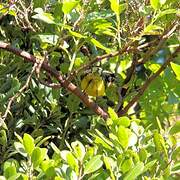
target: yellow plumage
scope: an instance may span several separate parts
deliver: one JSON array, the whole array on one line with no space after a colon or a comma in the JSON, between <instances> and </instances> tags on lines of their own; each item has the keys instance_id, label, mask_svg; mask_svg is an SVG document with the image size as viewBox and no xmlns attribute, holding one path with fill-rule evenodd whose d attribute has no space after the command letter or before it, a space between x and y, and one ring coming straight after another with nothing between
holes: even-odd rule
<instances>
[{"instance_id":1,"label":"yellow plumage","mask_svg":"<svg viewBox=\"0 0 180 180\"><path fill-rule=\"evenodd\" d=\"M103 96L105 92L105 87L104 82L100 75L95 73L91 73L89 74L83 78L83 80L81 82L81 88L90 96L98 97L99 96Z\"/></svg>"}]
</instances>

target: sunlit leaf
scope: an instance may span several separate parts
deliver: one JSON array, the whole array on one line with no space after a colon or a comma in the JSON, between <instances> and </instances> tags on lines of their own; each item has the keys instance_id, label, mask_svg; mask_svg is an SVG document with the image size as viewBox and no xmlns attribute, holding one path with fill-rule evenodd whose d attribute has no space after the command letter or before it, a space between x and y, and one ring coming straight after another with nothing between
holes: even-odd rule
<instances>
[{"instance_id":1,"label":"sunlit leaf","mask_svg":"<svg viewBox=\"0 0 180 180\"><path fill-rule=\"evenodd\" d=\"M63 3L62 8L62 12L63 10L64 14L67 14L71 12L72 10L73 9L78 5L79 1L73 0L64 0Z\"/></svg>"},{"instance_id":2,"label":"sunlit leaf","mask_svg":"<svg viewBox=\"0 0 180 180\"><path fill-rule=\"evenodd\" d=\"M180 131L180 121L177 121L171 128L169 132L169 134L173 135L179 133Z\"/></svg>"},{"instance_id":3,"label":"sunlit leaf","mask_svg":"<svg viewBox=\"0 0 180 180\"><path fill-rule=\"evenodd\" d=\"M133 166L133 162L131 158L125 160L124 161L121 166L121 169L123 173L125 173L129 171Z\"/></svg>"},{"instance_id":4,"label":"sunlit leaf","mask_svg":"<svg viewBox=\"0 0 180 180\"><path fill-rule=\"evenodd\" d=\"M73 149L73 152L77 159L80 159L78 160L82 161L85 155L85 148L83 144L79 141L74 141L76 142L72 142L71 145Z\"/></svg>"},{"instance_id":5,"label":"sunlit leaf","mask_svg":"<svg viewBox=\"0 0 180 180\"><path fill-rule=\"evenodd\" d=\"M160 8L160 1L158 0L150 0L150 3L154 10L155 9L156 10Z\"/></svg>"},{"instance_id":6,"label":"sunlit leaf","mask_svg":"<svg viewBox=\"0 0 180 180\"><path fill-rule=\"evenodd\" d=\"M26 152L30 155L31 155L32 151L33 151L35 146L34 141L34 140L29 134L25 133L23 137L23 144Z\"/></svg>"},{"instance_id":7,"label":"sunlit leaf","mask_svg":"<svg viewBox=\"0 0 180 180\"><path fill-rule=\"evenodd\" d=\"M163 30L164 29L160 26L150 24L150 25L147 26L144 30L144 34L152 35L151 34L153 35L156 34L160 34Z\"/></svg>"},{"instance_id":8,"label":"sunlit leaf","mask_svg":"<svg viewBox=\"0 0 180 180\"><path fill-rule=\"evenodd\" d=\"M27 155L27 154L23 145L24 144L22 144L19 142L14 142L14 146L17 152L24 156L25 158Z\"/></svg>"},{"instance_id":9,"label":"sunlit leaf","mask_svg":"<svg viewBox=\"0 0 180 180\"><path fill-rule=\"evenodd\" d=\"M136 178L137 177L141 174L143 173L144 165L144 163L140 162L138 162L128 173L124 178L124 180L135 180Z\"/></svg>"},{"instance_id":10,"label":"sunlit leaf","mask_svg":"<svg viewBox=\"0 0 180 180\"><path fill-rule=\"evenodd\" d=\"M88 162L87 163L85 166L84 170L84 174L88 174L94 172L100 168L102 167L103 163L103 161L101 159L101 155L97 155L95 156Z\"/></svg>"},{"instance_id":11,"label":"sunlit leaf","mask_svg":"<svg viewBox=\"0 0 180 180\"><path fill-rule=\"evenodd\" d=\"M176 14L177 12L177 10L175 9L169 9L162 11L160 13L159 12L155 18L156 21L157 19L162 17L166 15L172 14Z\"/></svg>"},{"instance_id":12,"label":"sunlit leaf","mask_svg":"<svg viewBox=\"0 0 180 180\"><path fill-rule=\"evenodd\" d=\"M59 37L57 35L53 34L40 34L36 36L40 38L39 39L42 41L40 42L46 43L53 44L51 45L56 45Z\"/></svg>"},{"instance_id":13,"label":"sunlit leaf","mask_svg":"<svg viewBox=\"0 0 180 180\"><path fill-rule=\"evenodd\" d=\"M105 50L108 54L111 50L107 48L102 44L100 42L93 38L87 38L89 41L99 48Z\"/></svg>"},{"instance_id":14,"label":"sunlit leaf","mask_svg":"<svg viewBox=\"0 0 180 180\"><path fill-rule=\"evenodd\" d=\"M177 79L180 80L180 65L175 63L171 62L171 66L173 70L176 75Z\"/></svg>"},{"instance_id":15,"label":"sunlit leaf","mask_svg":"<svg viewBox=\"0 0 180 180\"><path fill-rule=\"evenodd\" d=\"M55 24L54 18L53 18L52 14L48 13L46 13L41 9L43 8L37 8L34 10L37 14L38 12L38 14L32 16L32 18L40 20L48 24Z\"/></svg>"},{"instance_id":16,"label":"sunlit leaf","mask_svg":"<svg viewBox=\"0 0 180 180\"><path fill-rule=\"evenodd\" d=\"M128 147L129 139L129 129L124 127L125 126L119 126L118 131L118 139L123 148L127 148Z\"/></svg>"},{"instance_id":17,"label":"sunlit leaf","mask_svg":"<svg viewBox=\"0 0 180 180\"><path fill-rule=\"evenodd\" d=\"M113 11L117 14L119 15L119 0L110 0L111 6L112 11Z\"/></svg>"},{"instance_id":18,"label":"sunlit leaf","mask_svg":"<svg viewBox=\"0 0 180 180\"><path fill-rule=\"evenodd\" d=\"M112 165L113 167L113 160L111 158L104 156L103 159L106 166L106 169L110 171L110 173L112 180L115 180L115 176L113 172Z\"/></svg>"}]
</instances>

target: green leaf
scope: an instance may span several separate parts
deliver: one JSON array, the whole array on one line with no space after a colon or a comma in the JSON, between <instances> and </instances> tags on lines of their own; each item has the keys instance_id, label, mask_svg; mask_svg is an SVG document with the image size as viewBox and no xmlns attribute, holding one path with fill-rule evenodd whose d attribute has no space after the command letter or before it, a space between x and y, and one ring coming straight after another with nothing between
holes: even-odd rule
<instances>
[{"instance_id":1,"label":"green leaf","mask_svg":"<svg viewBox=\"0 0 180 180\"><path fill-rule=\"evenodd\" d=\"M64 151L61 151L61 155L62 159L64 159L69 165L76 173L78 176L79 172L79 168L77 159L76 159L72 153L72 152L66 150L62 150Z\"/></svg>"},{"instance_id":2,"label":"green leaf","mask_svg":"<svg viewBox=\"0 0 180 180\"><path fill-rule=\"evenodd\" d=\"M37 13L37 14L32 16L32 18L40 20L48 24L55 24L55 22L53 16L49 13L45 13L42 8L37 8L33 11Z\"/></svg>"},{"instance_id":3,"label":"green leaf","mask_svg":"<svg viewBox=\"0 0 180 180\"><path fill-rule=\"evenodd\" d=\"M41 170L42 168L43 172L46 172L47 169L51 167L54 167L55 161L53 160L44 160L43 162L42 160L41 166Z\"/></svg>"},{"instance_id":4,"label":"green leaf","mask_svg":"<svg viewBox=\"0 0 180 180\"><path fill-rule=\"evenodd\" d=\"M154 136L153 137L154 143L156 147L157 151L164 152L166 156L167 159L168 157L167 156L167 152L165 144L165 141L161 134L157 132L159 131L155 130L154 132Z\"/></svg>"},{"instance_id":5,"label":"green leaf","mask_svg":"<svg viewBox=\"0 0 180 180\"><path fill-rule=\"evenodd\" d=\"M117 135L118 133L118 139L123 148L127 148L128 147L129 139L129 129L128 129L123 126L119 126L118 131Z\"/></svg>"},{"instance_id":6,"label":"green leaf","mask_svg":"<svg viewBox=\"0 0 180 180\"><path fill-rule=\"evenodd\" d=\"M111 119L113 120L117 120L118 118L117 113L114 111L115 110L110 107L108 107L108 114L109 114Z\"/></svg>"},{"instance_id":7,"label":"green leaf","mask_svg":"<svg viewBox=\"0 0 180 180\"><path fill-rule=\"evenodd\" d=\"M45 4L47 0L34 0L33 2L34 8L43 7Z\"/></svg>"},{"instance_id":8,"label":"green leaf","mask_svg":"<svg viewBox=\"0 0 180 180\"><path fill-rule=\"evenodd\" d=\"M157 161L158 160L153 160L149 162L144 166L143 173L151 169L151 168Z\"/></svg>"},{"instance_id":9,"label":"green leaf","mask_svg":"<svg viewBox=\"0 0 180 180\"><path fill-rule=\"evenodd\" d=\"M27 157L27 154L24 148L23 144L22 144L18 142L14 142L14 146L17 152L24 156L25 157Z\"/></svg>"},{"instance_id":10,"label":"green leaf","mask_svg":"<svg viewBox=\"0 0 180 180\"><path fill-rule=\"evenodd\" d=\"M14 134L20 142L21 143L23 144L23 138L22 140L21 136L19 136L15 131Z\"/></svg>"},{"instance_id":11,"label":"green leaf","mask_svg":"<svg viewBox=\"0 0 180 180\"><path fill-rule=\"evenodd\" d=\"M143 173L144 165L144 163L140 162L138 162L128 173L124 178L123 180L135 180L136 178L137 177L141 174Z\"/></svg>"},{"instance_id":12,"label":"green leaf","mask_svg":"<svg viewBox=\"0 0 180 180\"><path fill-rule=\"evenodd\" d=\"M109 157L104 156L103 158L106 168L106 169L110 171L110 175L112 180L115 180L115 175L114 175L112 167L113 163L113 159Z\"/></svg>"},{"instance_id":13,"label":"green leaf","mask_svg":"<svg viewBox=\"0 0 180 180\"><path fill-rule=\"evenodd\" d=\"M67 99L67 106L71 113L72 112L78 111L77 110L79 107L80 101L78 97L73 94L70 94Z\"/></svg>"},{"instance_id":14,"label":"green leaf","mask_svg":"<svg viewBox=\"0 0 180 180\"><path fill-rule=\"evenodd\" d=\"M119 0L110 0L112 12L113 10L115 13L115 14L119 15Z\"/></svg>"},{"instance_id":15,"label":"green leaf","mask_svg":"<svg viewBox=\"0 0 180 180\"><path fill-rule=\"evenodd\" d=\"M57 35L53 34L40 34L36 36L40 38L39 39L42 41L40 42L47 43L48 43L52 45L56 45L58 41L58 37L59 38Z\"/></svg>"},{"instance_id":16,"label":"green leaf","mask_svg":"<svg viewBox=\"0 0 180 180\"><path fill-rule=\"evenodd\" d=\"M118 16L126 9L126 3L120 4L119 5L119 0L110 0L112 12L113 10L117 17Z\"/></svg>"},{"instance_id":17,"label":"green leaf","mask_svg":"<svg viewBox=\"0 0 180 180\"><path fill-rule=\"evenodd\" d=\"M63 1L62 10L64 14L67 14L69 13L78 5L79 1L71 0L65 0Z\"/></svg>"},{"instance_id":18,"label":"green leaf","mask_svg":"<svg viewBox=\"0 0 180 180\"><path fill-rule=\"evenodd\" d=\"M173 175L174 173L179 174L180 172L180 162L179 161L177 162L173 165L172 170L171 168Z\"/></svg>"},{"instance_id":19,"label":"green leaf","mask_svg":"<svg viewBox=\"0 0 180 180\"><path fill-rule=\"evenodd\" d=\"M180 156L180 146L178 147L173 151L172 156L171 156L173 160L175 160L179 158Z\"/></svg>"},{"instance_id":20,"label":"green leaf","mask_svg":"<svg viewBox=\"0 0 180 180\"><path fill-rule=\"evenodd\" d=\"M158 16L155 17L155 22L157 19L169 14L176 14L178 11L175 9L169 9L162 11L156 15Z\"/></svg>"},{"instance_id":21,"label":"green leaf","mask_svg":"<svg viewBox=\"0 0 180 180\"><path fill-rule=\"evenodd\" d=\"M33 164L34 168L35 168L39 165L40 161L39 160L41 155L41 151L39 147L36 147L33 151L31 156L31 160Z\"/></svg>"},{"instance_id":22,"label":"green leaf","mask_svg":"<svg viewBox=\"0 0 180 180\"><path fill-rule=\"evenodd\" d=\"M7 145L7 139L6 132L3 128L1 131L0 129L0 145L5 146Z\"/></svg>"},{"instance_id":23,"label":"green leaf","mask_svg":"<svg viewBox=\"0 0 180 180\"><path fill-rule=\"evenodd\" d=\"M153 9L158 10L160 8L160 4L159 0L150 0L150 3Z\"/></svg>"},{"instance_id":24,"label":"green leaf","mask_svg":"<svg viewBox=\"0 0 180 180\"><path fill-rule=\"evenodd\" d=\"M121 166L121 171L124 173L128 172L133 166L133 163L132 158L131 158L124 160L124 161Z\"/></svg>"},{"instance_id":25,"label":"green leaf","mask_svg":"<svg viewBox=\"0 0 180 180\"><path fill-rule=\"evenodd\" d=\"M23 144L26 152L27 152L30 156L33 151L35 146L34 141L34 140L29 134L25 133L23 137Z\"/></svg>"},{"instance_id":26,"label":"green leaf","mask_svg":"<svg viewBox=\"0 0 180 180\"><path fill-rule=\"evenodd\" d=\"M120 125L126 127L130 126L130 119L129 118L124 116L125 117L120 117L118 120L118 125Z\"/></svg>"},{"instance_id":27,"label":"green leaf","mask_svg":"<svg viewBox=\"0 0 180 180\"><path fill-rule=\"evenodd\" d=\"M71 30L69 30L69 33L75 37L80 38L85 38L87 37L79 33L75 32Z\"/></svg>"},{"instance_id":28,"label":"green leaf","mask_svg":"<svg viewBox=\"0 0 180 180\"><path fill-rule=\"evenodd\" d=\"M82 161L85 155L85 148L83 144L79 141L74 141L76 142L72 142L71 144L73 151L73 152L75 156L78 160Z\"/></svg>"},{"instance_id":29,"label":"green leaf","mask_svg":"<svg viewBox=\"0 0 180 180\"><path fill-rule=\"evenodd\" d=\"M87 163L85 166L84 170L84 174L89 174L93 172L94 172L102 167L103 163L103 161L101 159L101 155L97 155L95 156L88 162Z\"/></svg>"},{"instance_id":30,"label":"green leaf","mask_svg":"<svg viewBox=\"0 0 180 180\"><path fill-rule=\"evenodd\" d=\"M176 122L170 130L169 133L171 135L173 135L180 132L180 121L176 121Z\"/></svg>"},{"instance_id":31,"label":"green leaf","mask_svg":"<svg viewBox=\"0 0 180 180\"><path fill-rule=\"evenodd\" d=\"M139 152L139 155L140 161L145 161L147 158L148 153L146 149L145 148L141 148Z\"/></svg>"},{"instance_id":32,"label":"green leaf","mask_svg":"<svg viewBox=\"0 0 180 180\"><path fill-rule=\"evenodd\" d=\"M118 123L118 117L115 111L110 107L108 107L108 113L110 117L110 118L107 119L107 122L106 122L108 126L110 126L114 124L115 125L119 124Z\"/></svg>"},{"instance_id":33,"label":"green leaf","mask_svg":"<svg viewBox=\"0 0 180 180\"><path fill-rule=\"evenodd\" d=\"M110 53L111 51L111 50L107 48L98 41L95 39L90 37L86 39L88 40L96 46L101 49L105 50L107 52L105 53Z\"/></svg>"},{"instance_id":34,"label":"green leaf","mask_svg":"<svg viewBox=\"0 0 180 180\"><path fill-rule=\"evenodd\" d=\"M3 165L3 170L5 173L5 170L9 167L13 166L16 167L17 170L19 168L19 164L17 160L13 159L9 159L6 161L5 162Z\"/></svg>"},{"instance_id":35,"label":"green leaf","mask_svg":"<svg viewBox=\"0 0 180 180\"><path fill-rule=\"evenodd\" d=\"M52 142L50 144L52 148L56 154L60 154L60 151L56 145Z\"/></svg>"},{"instance_id":36,"label":"green leaf","mask_svg":"<svg viewBox=\"0 0 180 180\"><path fill-rule=\"evenodd\" d=\"M106 148L110 150L114 150L111 148L113 147L113 143L108 139L99 131L96 129L95 130L97 134L97 135L94 133L90 134L94 137L95 137L95 143L100 144Z\"/></svg>"},{"instance_id":37,"label":"green leaf","mask_svg":"<svg viewBox=\"0 0 180 180\"><path fill-rule=\"evenodd\" d=\"M159 33L158 34L163 31L163 28L159 26L151 24L147 26L144 30L144 34L152 35L150 34L154 35L155 33Z\"/></svg>"},{"instance_id":38,"label":"green leaf","mask_svg":"<svg viewBox=\"0 0 180 180\"><path fill-rule=\"evenodd\" d=\"M40 146L44 143L49 139L52 137L50 136L48 136L46 137L39 141L39 142L35 145L39 147Z\"/></svg>"},{"instance_id":39,"label":"green leaf","mask_svg":"<svg viewBox=\"0 0 180 180\"><path fill-rule=\"evenodd\" d=\"M127 5L126 3L122 3L124 4L120 4L119 7L119 12L120 14L126 9Z\"/></svg>"},{"instance_id":40,"label":"green leaf","mask_svg":"<svg viewBox=\"0 0 180 180\"><path fill-rule=\"evenodd\" d=\"M6 168L4 173L4 177L5 175L6 179L11 179L9 178L17 174L16 169L16 167L15 166L11 166L7 168Z\"/></svg>"},{"instance_id":41,"label":"green leaf","mask_svg":"<svg viewBox=\"0 0 180 180\"><path fill-rule=\"evenodd\" d=\"M55 175L56 177L56 172L54 167L49 167L46 171L45 173L48 180L49 179L54 179Z\"/></svg>"},{"instance_id":42,"label":"green leaf","mask_svg":"<svg viewBox=\"0 0 180 180\"><path fill-rule=\"evenodd\" d=\"M31 155L31 160L33 164L33 166L35 169L38 165L39 167L39 165L44 159L47 154L47 150L48 149L44 148L35 147Z\"/></svg>"},{"instance_id":43,"label":"green leaf","mask_svg":"<svg viewBox=\"0 0 180 180\"><path fill-rule=\"evenodd\" d=\"M176 75L177 79L180 80L180 65L178 64L176 64L171 62L171 66L173 70Z\"/></svg>"}]
</instances>

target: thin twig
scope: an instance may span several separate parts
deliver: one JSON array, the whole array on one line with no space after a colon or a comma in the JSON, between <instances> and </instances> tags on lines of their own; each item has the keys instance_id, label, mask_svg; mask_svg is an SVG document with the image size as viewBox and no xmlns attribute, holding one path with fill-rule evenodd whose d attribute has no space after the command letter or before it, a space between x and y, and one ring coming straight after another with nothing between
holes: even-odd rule
<instances>
[{"instance_id":1,"label":"thin twig","mask_svg":"<svg viewBox=\"0 0 180 180\"><path fill-rule=\"evenodd\" d=\"M78 74L80 71L85 70L92 66L94 64L103 60L104 59L114 57L122 54L129 50L131 45L132 45L134 41L130 40L123 48L118 51L117 51L113 53L103 54L105 55L95 57L94 59L89 62L89 63L82 66L77 70L75 70L75 71L71 73L69 77L67 77L68 80L72 80L76 74Z\"/></svg>"},{"instance_id":2,"label":"thin twig","mask_svg":"<svg viewBox=\"0 0 180 180\"><path fill-rule=\"evenodd\" d=\"M61 84L55 83L49 83L43 80L39 79L38 79L40 83L48 87L50 87L54 89L58 89L62 87Z\"/></svg>"},{"instance_id":3,"label":"thin twig","mask_svg":"<svg viewBox=\"0 0 180 180\"><path fill-rule=\"evenodd\" d=\"M91 99L79 89L79 88L69 81L63 78L61 74L56 70L51 67L50 66L50 65L45 62L43 62L42 67L42 69L49 73L50 73L51 76L55 77L62 86L75 95L80 98L81 101L95 113L100 116L104 119L106 120L108 117L108 113L99 106ZM0 41L0 49L3 49L10 52L14 53L14 54L23 58L28 62L30 62L34 64L37 63L38 65L39 61L35 56L34 56L27 52L13 47L6 43Z\"/></svg>"},{"instance_id":4,"label":"thin twig","mask_svg":"<svg viewBox=\"0 0 180 180\"><path fill-rule=\"evenodd\" d=\"M146 55L142 58L138 60L138 64L145 64L147 61L148 59L149 61L150 57L157 53L161 48L167 39L171 36L173 32L177 29L178 25L177 21L173 22L175 23L171 23L173 24L166 30L165 31L161 37L160 36L160 40L157 46L154 47L156 48L150 49L147 53L146 51Z\"/></svg>"},{"instance_id":5,"label":"thin twig","mask_svg":"<svg viewBox=\"0 0 180 180\"><path fill-rule=\"evenodd\" d=\"M28 88L31 78L36 68L37 64L34 64L34 65L31 72L28 77L25 84L15 95L10 98L5 112L4 114L0 119L0 127L2 126L4 122L7 117L8 113L10 112L11 106L14 100L18 98L26 88Z\"/></svg>"},{"instance_id":6,"label":"thin twig","mask_svg":"<svg viewBox=\"0 0 180 180\"><path fill-rule=\"evenodd\" d=\"M137 94L132 98L124 108L124 109L118 112L118 116L122 116L132 107L134 103L138 101L145 91L149 86L153 80L155 80L166 68L174 58L177 54L179 51L180 53L180 45L175 51L174 53L170 55L170 56L165 62L159 69L159 70L148 78L148 79L142 86L139 90Z\"/></svg>"}]
</instances>

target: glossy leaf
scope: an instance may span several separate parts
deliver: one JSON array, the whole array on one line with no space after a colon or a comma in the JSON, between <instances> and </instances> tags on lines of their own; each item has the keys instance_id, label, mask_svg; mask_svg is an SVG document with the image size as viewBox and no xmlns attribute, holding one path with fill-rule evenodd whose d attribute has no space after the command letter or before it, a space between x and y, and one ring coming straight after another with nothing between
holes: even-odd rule
<instances>
[{"instance_id":1,"label":"glossy leaf","mask_svg":"<svg viewBox=\"0 0 180 180\"><path fill-rule=\"evenodd\" d=\"M93 38L88 38L89 41L99 48L105 50L108 54L111 50L107 48L101 43L95 39Z\"/></svg>"},{"instance_id":2,"label":"glossy leaf","mask_svg":"<svg viewBox=\"0 0 180 180\"><path fill-rule=\"evenodd\" d=\"M53 17L50 13L46 13L41 9L43 8L37 8L33 11L37 13L37 14L32 16L32 18L43 21L44 22L48 24L55 24L55 22Z\"/></svg>"},{"instance_id":3,"label":"glossy leaf","mask_svg":"<svg viewBox=\"0 0 180 180\"><path fill-rule=\"evenodd\" d=\"M30 156L33 151L35 146L34 141L34 140L30 135L25 133L23 137L23 144L26 152L27 152Z\"/></svg>"},{"instance_id":4,"label":"glossy leaf","mask_svg":"<svg viewBox=\"0 0 180 180\"><path fill-rule=\"evenodd\" d=\"M171 62L171 66L173 70L176 75L177 79L180 80L180 65L176 64Z\"/></svg>"},{"instance_id":5,"label":"glossy leaf","mask_svg":"<svg viewBox=\"0 0 180 180\"><path fill-rule=\"evenodd\" d=\"M52 45L56 45L59 37L57 35L53 34L40 34L36 36L40 38L39 39L42 41L40 42L47 43L48 43Z\"/></svg>"},{"instance_id":6,"label":"glossy leaf","mask_svg":"<svg viewBox=\"0 0 180 180\"><path fill-rule=\"evenodd\" d=\"M154 8L156 10L160 8L160 0L150 0L150 3L153 9Z\"/></svg>"},{"instance_id":7,"label":"glossy leaf","mask_svg":"<svg viewBox=\"0 0 180 180\"><path fill-rule=\"evenodd\" d=\"M79 141L74 141L76 142L72 142L71 145L73 149L73 152L77 159L81 161L82 161L85 155L85 148L83 144Z\"/></svg>"},{"instance_id":8,"label":"glossy leaf","mask_svg":"<svg viewBox=\"0 0 180 180\"><path fill-rule=\"evenodd\" d=\"M153 138L157 151L164 152L167 158L167 152L165 144L165 140L164 139L160 133L157 132L159 131L155 131L154 134Z\"/></svg>"},{"instance_id":9,"label":"glossy leaf","mask_svg":"<svg viewBox=\"0 0 180 180\"><path fill-rule=\"evenodd\" d=\"M7 138L6 131L2 129L1 131L0 129L0 145L5 146L6 146L7 142Z\"/></svg>"},{"instance_id":10,"label":"glossy leaf","mask_svg":"<svg viewBox=\"0 0 180 180\"><path fill-rule=\"evenodd\" d=\"M119 15L119 0L110 0L111 6L112 11L113 11L117 14Z\"/></svg>"},{"instance_id":11,"label":"glossy leaf","mask_svg":"<svg viewBox=\"0 0 180 180\"><path fill-rule=\"evenodd\" d=\"M110 175L112 180L115 180L115 175L114 175L112 167L113 165L112 161L114 161L110 158L105 156L103 158L106 168L106 169L110 171Z\"/></svg>"},{"instance_id":12,"label":"glossy leaf","mask_svg":"<svg viewBox=\"0 0 180 180\"><path fill-rule=\"evenodd\" d=\"M14 146L17 152L24 156L25 158L27 156L27 152L26 152L24 147L23 144L19 143L20 142L16 142L15 141Z\"/></svg>"},{"instance_id":13,"label":"glossy leaf","mask_svg":"<svg viewBox=\"0 0 180 180\"><path fill-rule=\"evenodd\" d=\"M172 135L176 134L180 132L180 121L177 121L171 128L169 132L170 135Z\"/></svg>"},{"instance_id":14,"label":"glossy leaf","mask_svg":"<svg viewBox=\"0 0 180 180\"><path fill-rule=\"evenodd\" d=\"M78 161L77 160L71 152L69 151L63 150L65 151L61 151L61 156L68 164L76 173L78 176L79 170Z\"/></svg>"},{"instance_id":15,"label":"glossy leaf","mask_svg":"<svg viewBox=\"0 0 180 180\"><path fill-rule=\"evenodd\" d=\"M67 14L71 12L73 8L74 8L78 5L79 1L73 0L64 0L63 3L62 7L62 11L65 13L63 14Z\"/></svg>"},{"instance_id":16,"label":"glossy leaf","mask_svg":"<svg viewBox=\"0 0 180 180\"><path fill-rule=\"evenodd\" d=\"M130 119L129 118L124 116L125 117L120 117L118 120L118 125L120 125L125 127L129 127L130 125Z\"/></svg>"},{"instance_id":17,"label":"glossy leaf","mask_svg":"<svg viewBox=\"0 0 180 180\"><path fill-rule=\"evenodd\" d=\"M138 162L128 173L124 178L124 180L135 180L139 175L143 173L144 165L142 162Z\"/></svg>"},{"instance_id":18,"label":"glossy leaf","mask_svg":"<svg viewBox=\"0 0 180 180\"><path fill-rule=\"evenodd\" d=\"M147 171L150 171L152 166L157 162L157 160L153 160L149 162L144 166L143 173Z\"/></svg>"},{"instance_id":19,"label":"glossy leaf","mask_svg":"<svg viewBox=\"0 0 180 180\"><path fill-rule=\"evenodd\" d=\"M45 148L43 148L35 147L33 151L31 156L31 160L33 164L33 165L35 169L38 165L39 167L39 165L44 159L47 153L47 149Z\"/></svg>"},{"instance_id":20,"label":"glossy leaf","mask_svg":"<svg viewBox=\"0 0 180 180\"><path fill-rule=\"evenodd\" d=\"M131 169L133 166L133 162L131 158L125 160L124 161L121 166L121 171L124 173L128 172L130 169L131 171Z\"/></svg>"},{"instance_id":21,"label":"glossy leaf","mask_svg":"<svg viewBox=\"0 0 180 180\"><path fill-rule=\"evenodd\" d=\"M96 171L100 168L102 167L103 163L103 161L101 159L101 155L97 155L93 157L93 159L92 157L88 163L87 161L87 165L86 163L84 170L84 174L88 174L92 173Z\"/></svg>"},{"instance_id":22,"label":"glossy leaf","mask_svg":"<svg viewBox=\"0 0 180 180\"><path fill-rule=\"evenodd\" d=\"M127 148L128 147L129 139L129 129L128 129L123 126L119 126L118 131L118 139L123 148Z\"/></svg>"}]
</instances>

